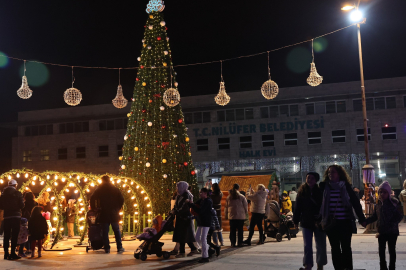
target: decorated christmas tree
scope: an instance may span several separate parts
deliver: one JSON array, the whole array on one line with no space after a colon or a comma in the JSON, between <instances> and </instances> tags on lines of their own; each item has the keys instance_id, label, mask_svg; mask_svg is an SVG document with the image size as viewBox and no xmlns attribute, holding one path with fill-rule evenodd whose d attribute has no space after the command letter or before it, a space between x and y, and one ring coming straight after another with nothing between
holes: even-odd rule
<instances>
[{"instance_id":1,"label":"decorated christmas tree","mask_svg":"<svg viewBox=\"0 0 406 270\"><path fill-rule=\"evenodd\" d=\"M131 112L127 114L128 118L127 132L124 138L123 154L120 158L121 162L120 174L136 179L146 187L154 204L155 214L163 214L170 210L170 202L172 194L176 189L176 182L181 181L187 181L195 193L197 188L197 182L195 169L192 163L189 140L180 103L180 98L177 90L176 73L174 72L166 24L162 12L164 8L163 1L157 0L150 0L147 9L148 17L145 27L144 38L142 42L141 56L137 59L140 62L135 86Z\"/></svg>"}]
</instances>

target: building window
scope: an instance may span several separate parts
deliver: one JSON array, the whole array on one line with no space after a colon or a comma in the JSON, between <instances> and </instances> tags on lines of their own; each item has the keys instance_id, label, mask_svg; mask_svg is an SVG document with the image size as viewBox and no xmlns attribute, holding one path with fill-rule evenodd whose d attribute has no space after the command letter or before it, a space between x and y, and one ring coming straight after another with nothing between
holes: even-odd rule
<instances>
[{"instance_id":1,"label":"building window","mask_svg":"<svg viewBox=\"0 0 406 270\"><path fill-rule=\"evenodd\" d=\"M233 110L226 110L226 121L235 121L235 111Z\"/></svg>"},{"instance_id":2,"label":"building window","mask_svg":"<svg viewBox=\"0 0 406 270\"><path fill-rule=\"evenodd\" d=\"M289 105L289 116L299 116L299 106L297 105Z\"/></svg>"},{"instance_id":3,"label":"building window","mask_svg":"<svg viewBox=\"0 0 406 270\"><path fill-rule=\"evenodd\" d=\"M31 154L32 156L32 151L23 151L23 162L30 162L32 161L32 157Z\"/></svg>"},{"instance_id":4,"label":"building window","mask_svg":"<svg viewBox=\"0 0 406 270\"><path fill-rule=\"evenodd\" d=\"M364 129L358 129L356 130L357 134L357 141L359 142L363 142L364 140ZM370 128L368 128L368 141L372 140L371 139L371 135Z\"/></svg>"},{"instance_id":5,"label":"building window","mask_svg":"<svg viewBox=\"0 0 406 270\"><path fill-rule=\"evenodd\" d=\"M202 123L202 113L200 112L195 112L193 115L194 123Z\"/></svg>"},{"instance_id":6,"label":"building window","mask_svg":"<svg viewBox=\"0 0 406 270\"><path fill-rule=\"evenodd\" d=\"M378 98L374 98L374 109L376 110L380 110L385 109L385 99L384 97L380 97Z\"/></svg>"},{"instance_id":7,"label":"building window","mask_svg":"<svg viewBox=\"0 0 406 270\"><path fill-rule=\"evenodd\" d=\"M253 108L246 108L245 111L245 118L246 120L253 119L254 119L254 112Z\"/></svg>"},{"instance_id":8,"label":"building window","mask_svg":"<svg viewBox=\"0 0 406 270\"><path fill-rule=\"evenodd\" d=\"M117 152L118 156L122 156L123 154L123 144L119 145L117 145Z\"/></svg>"},{"instance_id":9,"label":"building window","mask_svg":"<svg viewBox=\"0 0 406 270\"><path fill-rule=\"evenodd\" d=\"M240 148L252 148L252 136L242 136L244 137L240 137Z\"/></svg>"},{"instance_id":10,"label":"building window","mask_svg":"<svg viewBox=\"0 0 406 270\"><path fill-rule=\"evenodd\" d=\"M375 98L367 98L366 101L366 107L367 111L375 110L392 109L396 108L396 97L377 97ZM354 111L362 111L362 100L360 99L357 99L353 100ZM405 96L404 98L404 103L405 101Z\"/></svg>"},{"instance_id":11,"label":"building window","mask_svg":"<svg viewBox=\"0 0 406 270\"><path fill-rule=\"evenodd\" d=\"M322 140L321 142L321 132L308 132L308 143L309 145L314 144L321 144Z\"/></svg>"},{"instance_id":12,"label":"building window","mask_svg":"<svg viewBox=\"0 0 406 270\"><path fill-rule=\"evenodd\" d=\"M329 101L325 103L326 105L326 113L328 114L335 113L346 112L346 105L345 101Z\"/></svg>"},{"instance_id":13,"label":"building window","mask_svg":"<svg viewBox=\"0 0 406 270\"><path fill-rule=\"evenodd\" d=\"M362 111L362 100L360 99L354 99L353 102L353 111Z\"/></svg>"},{"instance_id":14,"label":"building window","mask_svg":"<svg viewBox=\"0 0 406 270\"><path fill-rule=\"evenodd\" d=\"M260 114L261 118L269 118L269 108L267 107L260 107Z\"/></svg>"},{"instance_id":15,"label":"building window","mask_svg":"<svg viewBox=\"0 0 406 270\"><path fill-rule=\"evenodd\" d=\"M226 121L225 112L226 111L217 111L217 121L222 122L222 121Z\"/></svg>"},{"instance_id":16,"label":"building window","mask_svg":"<svg viewBox=\"0 0 406 270\"><path fill-rule=\"evenodd\" d=\"M274 146L274 135L262 135L262 147L270 147Z\"/></svg>"},{"instance_id":17,"label":"building window","mask_svg":"<svg viewBox=\"0 0 406 270\"><path fill-rule=\"evenodd\" d=\"M334 130L336 131L332 131L332 142L335 143L345 143L346 141L346 137L345 130Z\"/></svg>"},{"instance_id":18,"label":"building window","mask_svg":"<svg viewBox=\"0 0 406 270\"><path fill-rule=\"evenodd\" d=\"M99 131L112 130L117 129L115 130L126 129L127 127L128 119L126 118L120 118L122 119L104 120L99 121ZM86 123L87 123L87 131L89 131L88 122L83 122ZM83 131L85 131L84 129Z\"/></svg>"},{"instance_id":19,"label":"building window","mask_svg":"<svg viewBox=\"0 0 406 270\"><path fill-rule=\"evenodd\" d=\"M208 145L208 139L198 139L197 142L197 151L207 151L209 150Z\"/></svg>"},{"instance_id":20,"label":"building window","mask_svg":"<svg viewBox=\"0 0 406 270\"><path fill-rule=\"evenodd\" d=\"M68 156L67 149L68 148L60 148L62 149L58 149L58 160L66 160Z\"/></svg>"},{"instance_id":21,"label":"building window","mask_svg":"<svg viewBox=\"0 0 406 270\"><path fill-rule=\"evenodd\" d=\"M193 124L193 114L191 113L186 113L184 114L185 124Z\"/></svg>"},{"instance_id":22,"label":"building window","mask_svg":"<svg viewBox=\"0 0 406 270\"><path fill-rule=\"evenodd\" d=\"M40 160L43 161L48 161L50 160L49 151L50 150L40 150Z\"/></svg>"},{"instance_id":23,"label":"building window","mask_svg":"<svg viewBox=\"0 0 406 270\"><path fill-rule=\"evenodd\" d=\"M386 109L392 109L396 108L396 97L387 97L385 98L386 104Z\"/></svg>"},{"instance_id":24,"label":"building window","mask_svg":"<svg viewBox=\"0 0 406 270\"><path fill-rule=\"evenodd\" d=\"M66 133L73 133L74 131L74 123L66 123Z\"/></svg>"},{"instance_id":25,"label":"building window","mask_svg":"<svg viewBox=\"0 0 406 270\"><path fill-rule=\"evenodd\" d=\"M27 136L47 135L52 135L53 133L53 125L51 124L47 125L33 126L28 126L24 128L24 135Z\"/></svg>"},{"instance_id":26,"label":"building window","mask_svg":"<svg viewBox=\"0 0 406 270\"><path fill-rule=\"evenodd\" d=\"M396 127L382 127L382 139L385 140L396 140L397 138L397 134Z\"/></svg>"},{"instance_id":27,"label":"building window","mask_svg":"<svg viewBox=\"0 0 406 270\"><path fill-rule=\"evenodd\" d=\"M76 158L86 158L86 147L77 147L76 150Z\"/></svg>"},{"instance_id":28,"label":"building window","mask_svg":"<svg viewBox=\"0 0 406 270\"><path fill-rule=\"evenodd\" d=\"M285 146L292 145L297 145L298 142L297 137L297 133L290 133L288 134L284 134L284 142Z\"/></svg>"},{"instance_id":29,"label":"building window","mask_svg":"<svg viewBox=\"0 0 406 270\"><path fill-rule=\"evenodd\" d=\"M279 107L277 106L271 106L269 107L270 113L270 118L275 118L279 116Z\"/></svg>"},{"instance_id":30,"label":"building window","mask_svg":"<svg viewBox=\"0 0 406 270\"><path fill-rule=\"evenodd\" d=\"M211 120L210 112L196 112L194 113L186 113L184 117L185 117L185 123L188 124L204 123L208 123L212 121Z\"/></svg>"},{"instance_id":31,"label":"building window","mask_svg":"<svg viewBox=\"0 0 406 270\"><path fill-rule=\"evenodd\" d=\"M280 106L279 107L279 115L282 116L289 116L289 106L287 105L282 105Z\"/></svg>"},{"instance_id":32,"label":"building window","mask_svg":"<svg viewBox=\"0 0 406 270\"><path fill-rule=\"evenodd\" d=\"M306 108L306 115L313 115L315 114L314 103L308 103L310 104L305 104Z\"/></svg>"},{"instance_id":33,"label":"building window","mask_svg":"<svg viewBox=\"0 0 406 270\"><path fill-rule=\"evenodd\" d=\"M336 101L337 114L338 113L346 112L346 102L344 101Z\"/></svg>"},{"instance_id":34,"label":"building window","mask_svg":"<svg viewBox=\"0 0 406 270\"><path fill-rule=\"evenodd\" d=\"M211 121L211 116L210 112L204 112L202 113L203 117L203 123L210 123Z\"/></svg>"},{"instance_id":35,"label":"building window","mask_svg":"<svg viewBox=\"0 0 406 270\"><path fill-rule=\"evenodd\" d=\"M60 134L73 133L88 132L89 130L89 122L76 122L74 123L63 123L59 124L59 132Z\"/></svg>"},{"instance_id":36,"label":"building window","mask_svg":"<svg viewBox=\"0 0 406 270\"><path fill-rule=\"evenodd\" d=\"M230 138L218 138L218 149L221 150L226 150L230 149Z\"/></svg>"},{"instance_id":37,"label":"building window","mask_svg":"<svg viewBox=\"0 0 406 270\"><path fill-rule=\"evenodd\" d=\"M99 157L108 157L109 155L109 149L108 145L104 146L99 146Z\"/></svg>"},{"instance_id":38,"label":"building window","mask_svg":"<svg viewBox=\"0 0 406 270\"><path fill-rule=\"evenodd\" d=\"M326 112L326 103L324 102L318 102L316 103L315 104L315 114L325 114Z\"/></svg>"},{"instance_id":39,"label":"building window","mask_svg":"<svg viewBox=\"0 0 406 270\"><path fill-rule=\"evenodd\" d=\"M235 110L236 116L236 120L244 120L244 109L237 109Z\"/></svg>"}]
</instances>

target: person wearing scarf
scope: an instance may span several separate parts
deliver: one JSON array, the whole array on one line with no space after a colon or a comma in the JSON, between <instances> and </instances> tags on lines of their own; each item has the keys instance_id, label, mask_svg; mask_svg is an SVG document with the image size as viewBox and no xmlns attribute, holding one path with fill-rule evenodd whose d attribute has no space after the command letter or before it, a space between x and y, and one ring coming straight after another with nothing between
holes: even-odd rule
<instances>
[{"instance_id":1,"label":"person wearing scarf","mask_svg":"<svg viewBox=\"0 0 406 270\"><path fill-rule=\"evenodd\" d=\"M191 256L198 253L197 248L192 243L196 241L193 232L192 223L191 221L192 217L189 206L188 207L188 202L192 201L192 197L188 191L188 183L183 181L179 181L176 186L177 190L177 195L174 208L174 212L176 216L176 220L174 232L172 241L180 244L179 253L176 257L179 258L186 256L185 251L185 244L187 243L191 250L191 251L187 256Z\"/></svg>"},{"instance_id":2,"label":"person wearing scarf","mask_svg":"<svg viewBox=\"0 0 406 270\"><path fill-rule=\"evenodd\" d=\"M324 174L323 181L319 184L320 188L323 193L323 198L320 211L321 219L321 225L326 231L331 247L331 251L334 268L338 270L347 269L353 270L353 264L351 244L352 234L357 232L353 208L354 209L360 223L365 222L365 217L363 213L361 204L351 186L350 178L343 167L338 165L330 165Z\"/></svg>"}]
</instances>

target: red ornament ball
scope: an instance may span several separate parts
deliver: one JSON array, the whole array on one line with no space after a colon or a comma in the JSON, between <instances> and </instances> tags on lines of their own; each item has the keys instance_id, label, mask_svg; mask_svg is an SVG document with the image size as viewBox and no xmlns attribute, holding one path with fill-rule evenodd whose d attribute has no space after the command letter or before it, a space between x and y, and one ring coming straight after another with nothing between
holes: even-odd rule
<instances>
[{"instance_id":1,"label":"red ornament ball","mask_svg":"<svg viewBox=\"0 0 406 270\"><path fill-rule=\"evenodd\" d=\"M185 167L186 166L188 165L188 162L185 162L183 163Z\"/></svg>"},{"instance_id":2,"label":"red ornament ball","mask_svg":"<svg viewBox=\"0 0 406 270\"><path fill-rule=\"evenodd\" d=\"M145 113L146 111L146 109L142 109L142 112Z\"/></svg>"},{"instance_id":3,"label":"red ornament ball","mask_svg":"<svg viewBox=\"0 0 406 270\"><path fill-rule=\"evenodd\" d=\"M162 88L165 88L165 85L161 85Z\"/></svg>"},{"instance_id":4,"label":"red ornament ball","mask_svg":"<svg viewBox=\"0 0 406 270\"><path fill-rule=\"evenodd\" d=\"M139 174L140 175L142 175L141 171Z\"/></svg>"},{"instance_id":5,"label":"red ornament ball","mask_svg":"<svg viewBox=\"0 0 406 270\"><path fill-rule=\"evenodd\" d=\"M164 125L163 124L162 129L165 129L167 127Z\"/></svg>"},{"instance_id":6,"label":"red ornament ball","mask_svg":"<svg viewBox=\"0 0 406 270\"><path fill-rule=\"evenodd\" d=\"M176 162L173 163L176 164Z\"/></svg>"},{"instance_id":7,"label":"red ornament ball","mask_svg":"<svg viewBox=\"0 0 406 270\"><path fill-rule=\"evenodd\" d=\"M194 175L196 174L195 171L191 171L191 174Z\"/></svg>"},{"instance_id":8,"label":"red ornament ball","mask_svg":"<svg viewBox=\"0 0 406 270\"><path fill-rule=\"evenodd\" d=\"M161 37L157 37L157 40L160 41L161 39Z\"/></svg>"},{"instance_id":9,"label":"red ornament ball","mask_svg":"<svg viewBox=\"0 0 406 270\"><path fill-rule=\"evenodd\" d=\"M179 119L178 122L179 123L181 124L183 121L182 119Z\"/></svg>"},{"instance_id":10,"label":"red ornament ball","mask_svg":"<svg viewBox=\"0 0 406 270\"><path fill-rule=\"evenodd\" d=\"M139 78L136 78L136 81L139 81Z\"/></svg>"},{"instance_id":11,"label":"red ornament ball","mask_svg":"<svg viewBox=\"0 0 406 270\"><path fill-rule=\"evenodd\" d=\"M154 102L150 99L149 102L150 103Z\"/></svg>"},{"instance_id":12,"label":"red ornament ball","mask_svg":"<svg viewBox=\"0 0 406 270\"><path fill-rule=\"evenodd\" d=\"M145 67L142 65L139 67L142 69Z\"/></svg>"},{"instance_id":13,"label":"red ornament ball","mask_svg":"<svg viewBox=\"0 0 406 270\"><path fill-rule=\"evenodd\" d=\"M134 121L135 124L137 121Z\"/></svg>"}]
</instances>

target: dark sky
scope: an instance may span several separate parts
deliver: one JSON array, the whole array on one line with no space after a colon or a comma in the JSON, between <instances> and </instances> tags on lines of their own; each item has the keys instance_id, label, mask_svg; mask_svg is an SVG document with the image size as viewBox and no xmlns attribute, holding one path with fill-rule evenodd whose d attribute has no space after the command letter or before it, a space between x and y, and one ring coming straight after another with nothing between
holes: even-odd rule
<instances>
[{"instance_id":1,"label":"dark sky","mask_svg":"<svg viewBox=\"0 0 406 270\"><path fill-rule=\"evenodd\" d=\"M211 61L261 52L309 39L349 25L348 14L339 10L346 1L336 0L215 0L167 0L164 13L171 45L174 65ZM0 51L8 55L24 59L73 65L124 67L137 66L147 15L145 11L148 0L117 1L2 1L0 12ZM362 38L364 54L365 78L371 79L406 76L405 60L406 22L404 15L406 0L362 0L361 6L367 18L367 23L362 26ZM63 93L71 84L71 68L47 66L48 80L40 86L32 86L35 81L43 77L37 65L32 64L27 72L28 80L34 93L31 99L22 100L15 94L21 83L21 61L10 60L7 66L0 68L0 122L16 121L18 111L67 107L63 100ZM324 78L323 83L329 83L359 80L359 74L356 27L352 27L320 40L322 51L315 54L315 60L318 71ZM310 43L270 53L272 78L282 87L305 85L309 70ZM253 58L224 62L224 77L227 92L258 90L267 77L267 59L265 54ZM78 106L108 103L115 97L118 81L118 72L114 70L97 70L75 69L75 87L83 92L83 102ZM175 68L178 74L179 90L182 96L218 93L220 77L220 65L216 64ZM125 96L129 99L132 95L137 70L123 70L122 81Z\"/></svg>"}]
</instances>

